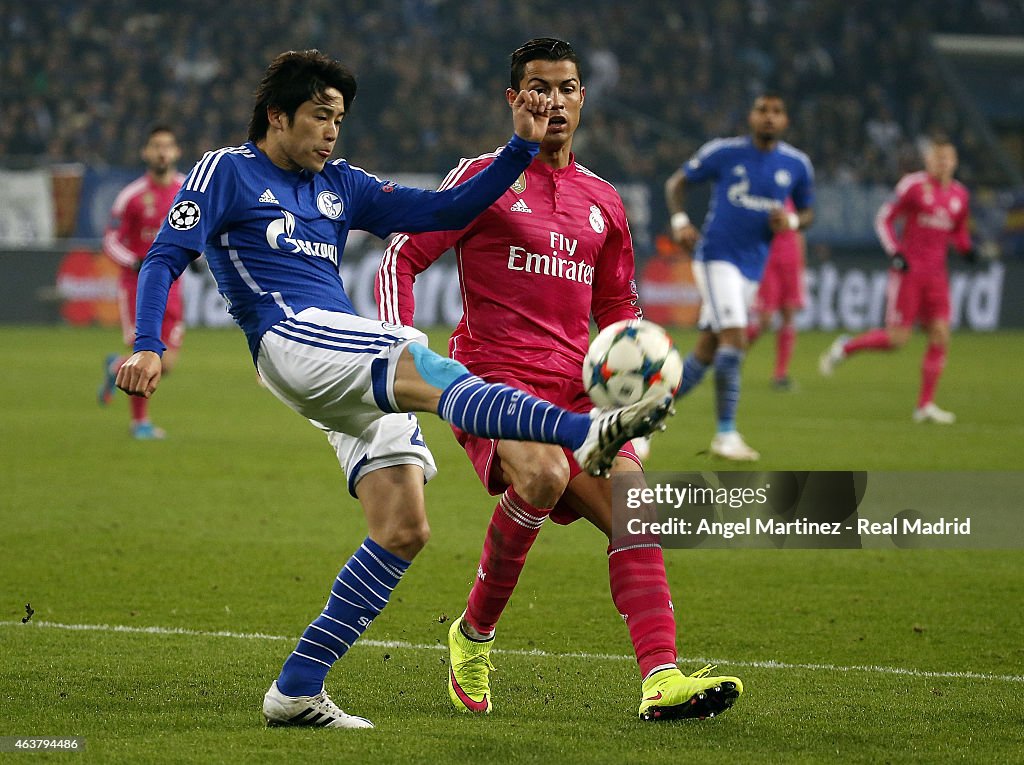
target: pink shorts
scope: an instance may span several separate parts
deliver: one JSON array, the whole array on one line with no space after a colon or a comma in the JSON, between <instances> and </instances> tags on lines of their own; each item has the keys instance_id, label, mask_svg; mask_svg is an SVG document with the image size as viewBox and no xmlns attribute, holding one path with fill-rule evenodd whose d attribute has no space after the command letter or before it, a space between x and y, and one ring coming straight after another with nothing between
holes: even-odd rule
<instances>
[{"instance_id":1,"label":"pink shorts","mask_svg":"<svg viewBox=\"0 0 1024 765\"><path fill-rule=\"evenodd\" d=\"M161 340L169 350L180 350L185 332L185 328L181 281L174 281L169 292L161 332ZM136 304L138 280L137 274L133 272L131 277L122 278L119 283L118 294L118 303L124 341L130 348L135 341L136 323Z\"/></svg>"},{"instance_id":2,"label":"pink shorts","mask_svg":"<svg viewBox=\"0 0 1024 765\"><path fill-rule=\"evenodd\" d=\"M805 303L803 271L803 256L798 252L793 256L780 257L773 254L769 259L759 287L754 307L757 313L771 314L783 308L802 309Z\"/></svg>"},{"instance_id":3,"label":"pink shorts","mask_svg":"<svg viewBox=\"0 0 1024 765\"><path fill-rule=\"evenodd\" d=\"M916 322L927 324L937 320L950 321L950 307L948 279L944 272L916 273L912 270L908 272L890 270L887 288L887 299L886 322L888 326L911 326Z\"/></svg>"},{"instance_id":4,"label":"pink shorts","mask_svg":"<svg viewBox=\"0 0 1024 765\"><path fill-rule=\"evenodd\" d=\"M562 378L537 379L527 383L515 373L499 369L481 371L481 364L470 370L488 382L506 384L556 404L574 412L587 412L594 406L583 389L581 381ZM507 489L509 484L504 481L500 460L496 452L498 440L475 436L453 427L457 439L463 447L483 485L491 495L499 495ZM561 499L553 509L550 517L554 522L565 525L571 523L581 516ZM571 451L564 447L570 471L570 481L582 472ZM631 444L627 443L619 450L619 455L642 465Z\"/></svg>"}]
</instances>

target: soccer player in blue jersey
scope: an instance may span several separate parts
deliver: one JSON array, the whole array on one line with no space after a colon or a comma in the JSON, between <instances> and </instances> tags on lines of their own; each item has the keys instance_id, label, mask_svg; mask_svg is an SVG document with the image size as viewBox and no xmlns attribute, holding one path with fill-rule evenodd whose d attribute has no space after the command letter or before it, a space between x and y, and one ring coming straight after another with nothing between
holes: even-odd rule
<instances>
[{"instance_id":1,"label":"soccer player in blue jersey","mask_svg":"<svg viewBox=\"0 0 1024 765\"><path fill-rule=\"evenodd\" d=\"M685 359L682 384L678 395L683 395L699 383L710 366L714 369L718 429L709 449L714 456L737 461L756 461L761 455L747 444L735 427L740 388L740 371L745 351L748 314L766 263L770 243L774 232L805 229L813 222L813 168L807 156L779 138L789 124L785 104L777 94L764 94L755 99L748 117L750 135L709 141L666 181L665 190L674 240L694 253L694 276L703 301L697 328L701 331L694 349ZM700 233L684 211L686 186L707 181L714 183L710 206ZM784 210L785 198L792 197L796 211Z\"/></svg>"},{"instance_id":2,"label":"soccer player in blue jersey","mask_svg":"<svg viewBox=\"0 0 1024 765\"><path fill-rule=\"evenodd\" d=\"M572 413L510 387L485 383L460 364L427 350L425 336L413 328L358 317L345 291L338 268L350 229L366 230L383 237L392 232L461 229L500 196L530 164L547 129L550 102L542 93L522 90L513 103L515 134L488 168L466 183L441 192L407 188L377 178L341 159L329 162L343 120L356 93L356 81L344 66L317 51L288 51L272 61L257 89L247 144L207 153L189 174L140 270L135 352L118 370L116 385L129 394L151 396L161 375L160 325L170 284L203 251L220 290L245 335L261 379L275 395L325 433L347 475L349 491L363 506L370 533L333 581L326 607L307 628L264 698L263 713L268 724L352 728L373 727L367 719L342 712L323 689L327 673L377 616L429 535L422 485L437 472L412 411L434 412L460 429L488 438L535 440L570 447L583 468L594 474L606 474L623 442L659 427L671 408L669 400L586 414Z\"/></svg>"}]
</instances>

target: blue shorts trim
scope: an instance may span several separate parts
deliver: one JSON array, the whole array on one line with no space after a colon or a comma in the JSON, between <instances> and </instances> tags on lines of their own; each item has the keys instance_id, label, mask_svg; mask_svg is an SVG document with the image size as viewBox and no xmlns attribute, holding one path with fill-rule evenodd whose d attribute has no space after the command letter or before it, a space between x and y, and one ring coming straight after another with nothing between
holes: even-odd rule
<instances>
[{"instance_id":1,"label":"blue shorts trim","mask_svg":"<svg viewBox=\"0 0 1024 765\"><path fill-rule=\"evenodd\" d=\"M375 403L383 412L390 413L394 413L398 410L392 407L388 394L388 384L389 362L388 357L378 357L371 362L371 377L372 391Z\"/></svg>"}]
</instances>

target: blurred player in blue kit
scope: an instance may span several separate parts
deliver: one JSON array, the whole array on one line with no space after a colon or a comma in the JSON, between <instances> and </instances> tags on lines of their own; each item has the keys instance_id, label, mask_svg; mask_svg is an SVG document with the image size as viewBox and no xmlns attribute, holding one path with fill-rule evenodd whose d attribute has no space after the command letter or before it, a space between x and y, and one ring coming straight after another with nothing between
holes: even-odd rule
<instances>
[{"instance_id":1,"label":"blurred player in blue kit","mask_svg":"<svg viewBox=\"0 0 1024 765\"><path fill-rule=\"evenodd\" d=\"M157 388L161 372L160 326L170 285L202 251L233 316L245 334L260 377L273 394L325 433L347 476L349 492L362 503L370 533L333 581L326 606L305 632L265 696L262 712L268 724L350 728L374 727L367 719L345 713L328 697L323 684L329 670L381 612L413 559L429 538L422 485L437 472L413 411L433 412L460 429L487 438L532 440L566 446L589 473L606 474L622 443L660 427L671 402L646 402L624 409L575 414L505 385L485 383L460 364L427 350L425 336L414 328L357 317L338 272L349 230L366 230L382 238L395 231L461 229L500 196L530 164L547 129L551 101L544 94L523 89L512 103L515 134L487 169L465 183L441 192L406 188L369 174L341 159L328 162L357 89L355 79L343 65L317 51L289 51L274 58L258 87L246 145L206 153L189 174L140 270L135 352L118 370L116 385L127 393L149 397Z\"/></svg>"},{"instance_id":2,"label":"blurred player in blue kit","mask_svg":"<svg viewBox=\"0 0 1024 765\"><path fill-rule=\"evenodd\" d=\"M779 138L789 124L784 102L778 95L766 93L756 98L748 116L750 135L712 140L667 179L665 189L674 240L694 254L693 274L703 301L697 328L701 331L694 349L685 359L682 383L678 395L683 396L699 383L709 368L714 368L717 430L709 449L714 456L737 461L753 461L761 457L736 430L736 412L739 399L741 367L747 345L746 332L748 317L767 259L770 242L775 232L803 230L813 222L813 168L807 156ZM701 232L692 224L684 208L686 186L709 181L713 183L711 203ZM796 210L788 213L783 205L790 196Z\"/></svg>"}]
</instances>

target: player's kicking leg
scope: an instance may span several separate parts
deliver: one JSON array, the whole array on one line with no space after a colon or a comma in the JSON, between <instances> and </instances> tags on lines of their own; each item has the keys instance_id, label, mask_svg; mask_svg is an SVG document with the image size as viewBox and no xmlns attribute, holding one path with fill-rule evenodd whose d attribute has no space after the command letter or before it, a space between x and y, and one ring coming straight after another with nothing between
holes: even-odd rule
<instances>
[{"instance_id":1,"label":"player's kicking leg","mask_svg":"<svg viewBox=\"0 0 1024 765\"><path fill-rule=\"evenodd\" d=\"M407 345L398 362L394 383L394 400L381 402L382 407L391 405L402 411L434 411L443 419L465 432L487 438L532 441L558 445L571 449L581 468L591 475L607 476L619 450L629 440L664 429L664 420L674 412L671 398L643 400L627 407L603 410L594 408L587 414L573 413L510 386L489 383L471 374L459 363L436 354L416 342Z\"/></svg>"}]
</instances>

